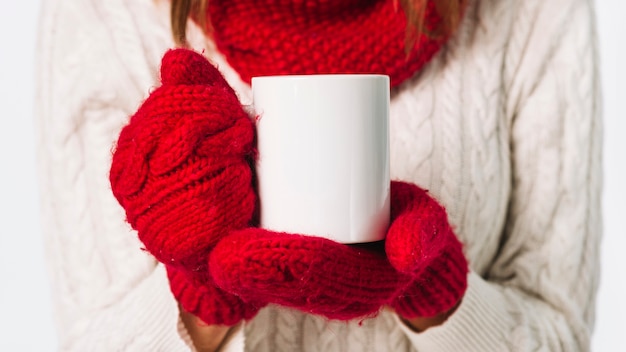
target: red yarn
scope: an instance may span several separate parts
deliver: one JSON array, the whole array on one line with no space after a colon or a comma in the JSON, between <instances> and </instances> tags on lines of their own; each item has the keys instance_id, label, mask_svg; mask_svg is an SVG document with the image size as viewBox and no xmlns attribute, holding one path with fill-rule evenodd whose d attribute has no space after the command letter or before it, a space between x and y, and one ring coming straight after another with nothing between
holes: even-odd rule
<instances>
[{"instance_id":1,"label":"red yarn","mask_svg":"<svg viewBox=\"0 0 626 352\"><path fill-rule=\"evenodd\" d=\"M252 184L252 171L250 165L254 150L254 123L240 105L237 96L220 74L202 55L186 50L174 50L166 53L162 61L161 75L163 85L152 92L121 132L112 159L110 178L113 193L126 212L127 220L137 232L146 249L169 268L172 291L186 309L213 324L233 324L243 318L248 318L253 310L239 306L244 303L227 294L213 295L220 290L212 287L207 268L207 255L218 240L232 230L249 226L255 210L256 196ZM204 296L210 291L214 303L196 303L198 297ZM224 310L218 313L217 306ZM178 275L179 270L186 274Z\"/></svg>"},{"instance_id":2,"label":"red yarn","mask_svg":"<svg viewBox=\"0 0 626 352\"><path fill-rule=\"evenodd\" d=\"M270 232L252 227L256 203L251 164L254 155L254 123L242 108L234 92L219 73L203 56L188 50L167 51L163 59L161 71L163 85L154 91L121 131L112 160L110 179L113 193L126 212L127 220L137 232L146 249L167 267L172 293L185 309L211 324L234 324L242 319L250 319L265 303L276 303L332 318L345 320L376 313L384 305L392 306L402 317L431 316L447 310L456 304L466 289L468 267L459 242L448 224L445 210L423 190L415 185L392 182L392 220L383 249L374 252L367 246L348 246L321 238Z\"/></svg>"},{"instance_id":3,"label":"red yarn","mask_svg":"<svg viewBox=\"0 0 626 352\"><path fill-rule=\"evenodd\" d=\"M235 325L243 319L251 319L264 304L245 303L238 297L224 291L217 287L210 281L201 282L194 280L192 272L187 271L175 268L171 266L166 266L171 289L173 294L181 305L185 310L192 313L208 324Z\"/></svg>"},{"instance_id":4,"label":"red yarn","mask_svg":"<svg viewBox=\"0 0 626 352\"><path fill-rule=\"evenodd\" d=\"M397 313L406 318L432 316L450 309L459 301L466 289L468 265L462 251L462 246L450 228L445 210L421 188L407 183L392 182L392 223L385 241L385 255L359 246L347 246L323 238L279 233L254 228L237 231L219 242L210 256L210 272L218 286L247 300L277 303L334 319L346 320L377 313L385 305L393 307Z\"/></svg>"},{"instance_id":5,"label":"red yarn","mask_svg":"<svg viewBox=\"0 0 626 352\"><path fill-rule=\"evenodd\" d=\"M299 309L306 312L325 316L332 319L348 320L353 318L370 314L379 310L382 304L400 295L399 287L407 284L409 278L396 272L382 254L337 243L324 238L277 233L257 228L250 228L230 235L219 243L210 257L211 274L218 285L227 291L248 299L270 302Z\"/></svg>"},{"instance_id":6,"label":"red yarn","mask_svg":"<svg viewBox=\"0 0 626 352\"><path fill-rule=\"evenodd\" d=\"M454 233L448 221L445 209L424 190L415 185L401 182L391 182L391 210L392 222L385 239L385 251L391 265L399 272L412 276L413 280L398 297L390 303L397 313L406 318L434 316L451 308L461 299L467 287L468 264L462 249L462 245Z\"/></svg>"},{"instance_id":7,"label":"red yarn","mask_svg":"<svg viewBox=\"0 0 626 352\"><path fill-rule=\"evenodd\" d=\"M264 0L210 0L208 8L208 15L216 45L244 81L249 83L254 76L302 74L365 73L385 74L390 76L391 85L395 86L412 76L432 58L448 38L444 36L438 37L420 36L415 45L409 52L405 51L406 16L398 7L395 0L294 0L286 1ZM426 29L435 29L441 21L434 4L434 0L428 0L424 22Z\"/></svg>"}]
</instances>

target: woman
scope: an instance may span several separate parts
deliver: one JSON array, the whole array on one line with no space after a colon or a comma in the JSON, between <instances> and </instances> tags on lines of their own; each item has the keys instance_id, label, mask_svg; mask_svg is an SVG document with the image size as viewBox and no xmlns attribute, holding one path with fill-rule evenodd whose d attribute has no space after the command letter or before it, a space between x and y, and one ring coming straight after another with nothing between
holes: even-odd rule
<instances>
[{"instance_id":1,"label":"woman","mask_svg":"<svg viewBox=\"0 0 626 352\"><path fill-rule=\"evenodd\" d=\"M477 0L451 7L430 1L423 12L418 2L370 1L328 2L210 1L207 7L192 7L187 39L179 24L188 11L173 11L180 2L138 0L84 1L74 2L46 1L42 18L39 75L39 129L42 202L62 350L147 350L170 351L221 347L225 350L422 351L589 350L599 266L601 167L601 129L594 20L591 2L582 0L514 1ZM404 181L408 193L446 211L437 215L438 235L455 254L446 256L424 252L444 264L470 271L442 282L454 287L444 304L427 303L421 289L442 276L438 270L429 280L418 274L394 296L376 301L375 306L333 313L350 302L328 302L314 307L291 294L276 294L227 279L247 268L225 269L229 253L257 236L254 229L233 234L229 230L246 228L248 219L235 212L227 219L239 219L214 244L204 238L206 255L192 264L207 263L197 272L174 250L182 241L177 238L171 247L153 242L174 221L164 216L150 218L150 223L164 221L164 226L150 230L133 220L139 210L128 203L129 195L143 194L145 182L132 182L141 166L162 149L127 150L134 136L154 136L154 107L164 104L160 93L189 83L219 86L227 101L250 104L249 77L260 74L383 70L392 77L391 136L391 179ZM226 80L190 52L162 57L175 44L172 38L209 58ZM318 248L367 256L381 257L371 250L326 244ZM410 239L422 217L397 236ZM389 255L390 271L401 266ZM164 266L153 259L182 261ZM179 67L200 67L201 75ZM152 146L167 145L167 135ZM125 220L138 230L140 242ZM391 59L380 64L380 54ZM375 45L387 41L381 52ZM197 315L208 324L199 326ZM203 217L190 222L205 223Z\"/></svg>"}]
</instances>

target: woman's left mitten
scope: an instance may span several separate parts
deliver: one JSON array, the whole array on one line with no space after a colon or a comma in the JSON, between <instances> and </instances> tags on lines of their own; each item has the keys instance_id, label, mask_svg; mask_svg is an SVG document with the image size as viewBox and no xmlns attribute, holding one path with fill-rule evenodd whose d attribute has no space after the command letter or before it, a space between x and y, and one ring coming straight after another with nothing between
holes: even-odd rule
<instances>
[{"instance_id":1,"label":"woman's left mitten","mask_svg":"<svg viewBox=\"0 0 626 352\"><path fill-rule=\"evenodd\" d=\"M424 190L413 184L402 182L391 182L391 202L392 222L385 241L385 252L390 263L398 272L411 277L410 283L406 285L397 297L388 304L403 318L430 317L449 310L455 306L465 293L467 286L468 263L462 249L462 244L455 235L449 223L445 209Z\"/></svg>"}]
</instances>

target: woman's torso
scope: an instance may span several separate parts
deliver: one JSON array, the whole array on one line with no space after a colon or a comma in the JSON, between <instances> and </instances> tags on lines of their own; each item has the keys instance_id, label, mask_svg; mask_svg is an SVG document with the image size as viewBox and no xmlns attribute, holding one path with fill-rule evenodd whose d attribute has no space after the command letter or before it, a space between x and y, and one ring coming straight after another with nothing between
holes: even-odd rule
<instances>
[{"instance_id":1,"label":"woman's torso","mask_svg":"<svg viewBox=\"0 0 626 352\"><path fill-rule=\"evenodd\" d=\"M447 45L423 70L392 93L390 130L392 178L415 183L426 189L445 206L456 233L465 245L465 251L473 271L488 277L490 265L497 253L505 221L511 186L509 131L513 108L506 104L514 99L507 95L510 80L517 65L509 51L522 49L509 47L509 30L516 10L511 4L494 0L471 1L461 28ZM81 53L82 57L92 57L95 72L91 77L82 77L84 86L98 87L99 105L111 101L130 116L158 82L158 70L162 54L173 45L169 32L168 0L113 0L99 3L97 10L104 22L110 23L106 35L97 38L109 40L116 55L106 55L108 61L100 60L99 53ZM351 322L331 322L295 311L270 307L263 310L245 326L246 349L252 351L403 351L412 349L394 314L385 310L375 318ZM243 104L250 104L250 90L196 28L191 28L190 38L193 48L204 52L220 69L239 95ZM125 121L107 121L103 132L101 121L87 120L81 128L98 128L99 143L108 146L113 143ZM121 213L105 186L100 192L107 192L108 202L117 217ZM109 160L109 148L97 152L103 160ZM106 166L103 162L101 184L106 184ZM123 232L123 219L115 219L114 224ZM128 240L131 250L136 250L134 241ZM145 258L139 264L147 266ZM135 283L136 276L127 280ZM68 66L73 57L68 55ZM111 67L125 68L113 71Z\"/></svg>"}]
</instances>

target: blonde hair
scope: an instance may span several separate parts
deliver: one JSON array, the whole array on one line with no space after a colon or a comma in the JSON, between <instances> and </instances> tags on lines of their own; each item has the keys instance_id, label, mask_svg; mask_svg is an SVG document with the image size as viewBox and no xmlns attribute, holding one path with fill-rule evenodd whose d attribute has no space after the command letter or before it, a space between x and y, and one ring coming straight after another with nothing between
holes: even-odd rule
<instances>
[{"instance_id":1,"label":"blonde hair","mask_svg":"<svg viewBox=\"0 0 626 352\"><path fill-rule=\"evenodd\" d=\"M468 0L435 0L435 4L437 12L441 17L441 21L438 27L434 29L428 29L424 28L424 17L428 0L393 0L396 6L399 4L405 12L407 19L407 26L405 40L405 46L409 49L416 41L422 33L432 37L445 36L450 35L458 26L461 18L460 14L464 4ZM173 38L178 45L183 46L187 45L186 31L187 21L190 16L208 33L210 33L210 24L207 19L206 12L209 0L171 0L171 25Z\"/></svg>"},{"instance_id":2,"label":"blonde hair","mask_svg":"<svg viewBox=\"0 0 626 352\"><path fill-rule=\"evenodd\" d=\"M186 32L187 26L187 22L190 16L203 30L207 31L209 23L206 14L208 4L208 0L171 0L170 17L171 27L173 38L176 44L180 46L187 46L187 41Z\"/></svg>"}]
</instances>

